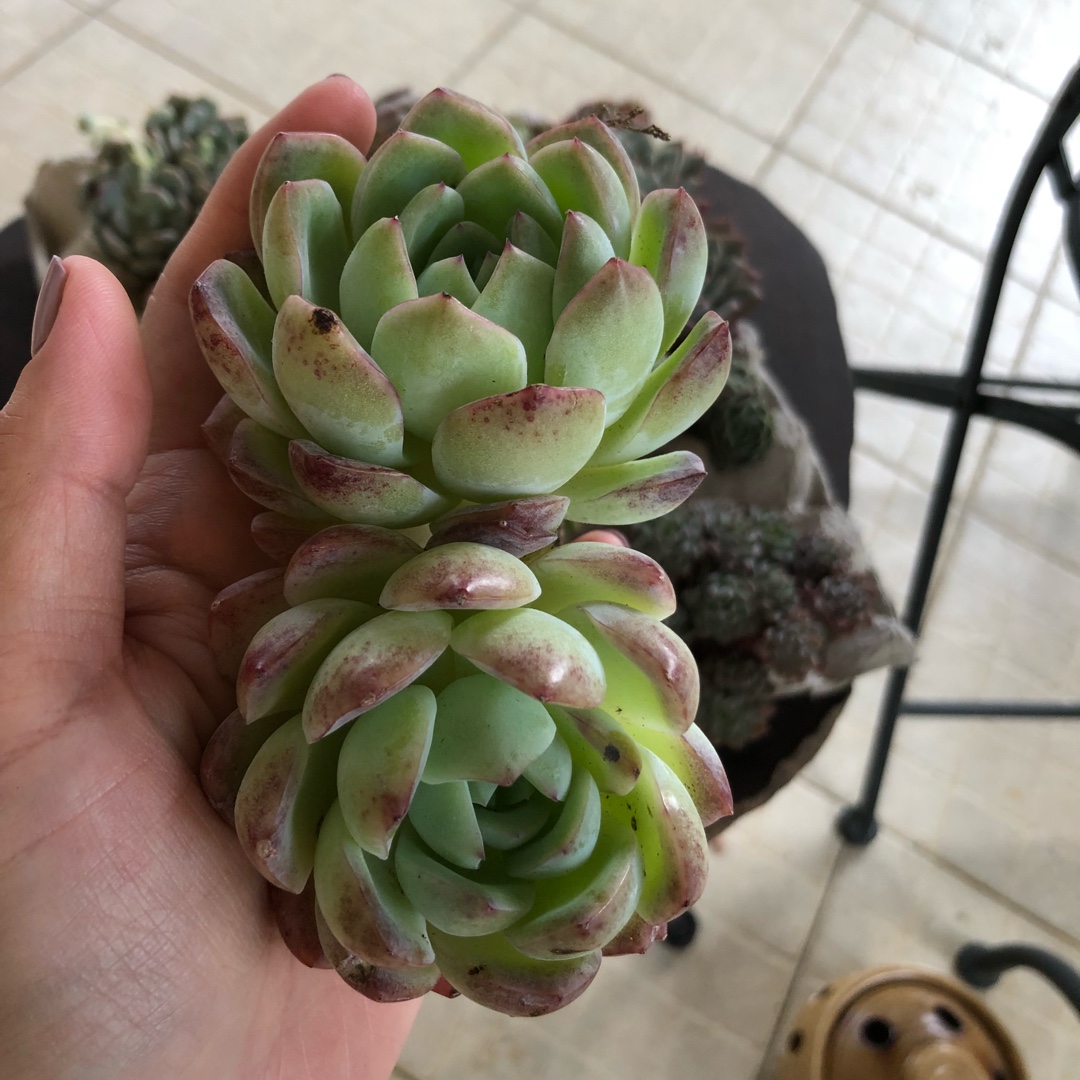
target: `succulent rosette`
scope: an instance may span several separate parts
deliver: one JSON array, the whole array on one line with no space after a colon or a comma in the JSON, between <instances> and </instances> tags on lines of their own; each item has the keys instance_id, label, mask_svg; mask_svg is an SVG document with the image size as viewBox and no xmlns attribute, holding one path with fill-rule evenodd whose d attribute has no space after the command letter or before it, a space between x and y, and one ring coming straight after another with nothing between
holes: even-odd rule
<instances>
[{"instance_id":1,"label":"succulent rosette","mask_svg":"<svg viewBox=\"0 0 1080 1080\"><path fill-rule=\"evenodd\" d=\"M284 938L303 960L329 963L357 990L384 1002L451 988L503 1012L534 1016L568 1004L590 983L603 953L641 951L702 892L707 862L703 825L731 811L730 789L714 750L695 725L699 678L690 650L660 621L675 610L674 590L658 563L633 550L592 543L555 546L562 520L617 525L650 519L684 501L704 474L693 453L653 453L699 418L721 392L731 359L727 323L711 312L686 331L705 274L706 242L698 210L683 190L639 195L633 169L617 139L595 117L558 127L524 144L505 118L478 103L441 89L421 100L369 160L334 135L281 134L268 146L254 181L250 210L255 252L214 263L193 287L191 306L200 346L226 392L205 432L241 490L266 509L252 523L255 541L281 565L230 586L213 603L209 635L221 670L237 680L237 711L218 728L203 757L203 787L270 884Z\"/></svg>"}]
</instances>

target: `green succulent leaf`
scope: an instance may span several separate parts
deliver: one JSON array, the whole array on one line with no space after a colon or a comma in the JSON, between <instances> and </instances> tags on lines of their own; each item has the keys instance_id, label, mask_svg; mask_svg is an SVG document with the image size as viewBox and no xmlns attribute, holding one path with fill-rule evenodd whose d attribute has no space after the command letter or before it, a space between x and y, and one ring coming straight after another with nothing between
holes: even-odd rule
<instances>
[{"instance_id":1,"label":"green succulent leaf","mask_svg":"<svg viewBox=\"0 0 1080 1080\"><path fill-rule=\"evenodd\" d=\"M437 855L458 867L475 870L479 867L485 856L484 842L477 820L467 780L456 780L438 784L420 783L409 811L409 820L419 836Z\"/></svg>"},{"instance_id":2,"label":"green succulent leaf","mask_svg":"<svg viewBox=\"0 0 1080 1080\"><path fill-rule=\"evenodd\" d=\"M433 465L440 485L465 497L478 500L547 494L563 485L578 472L591 457L603 434L605 407L603 395L593 389L533 384L519 391L476 400L449 413L436 430L432 448Z\"/></svg>"},{"instance_id":3,"label":"green succulent leaf","mask_svg":"<svg viewBox=\"0 0 1080 1080\"><path fill-rule=\"evenodd\" d=\"M607 422L612 423L626 412L656 359L663 328L663 309L658 289L648 272L618 259L612 259L597 272L566 306L555 325L546 355L545 382L553 385L591 387L603 392L607 403Z\"/></svg>"},{"instance_id":4,"label":"green succulent leaf","mask_svg":"<svg viewBox=\"0 0 1080 1080\"><path fill-rule=\"evenodd\" d=\"M451 642L454 651L472 662L480 669L539 701L586 707L599 705L604 695L605 681L604 670L595 651L576 629L551 615L527 607L511 611L487 611L472 615L455 628Z\"/></svg>"},{"instance_id":5,"label":"green succulent leaf","mask_svg":"<svg viewBox=\"0 0 1080 1080\"><path fill-rule=\"evenodd\" d=\"M377 609L368 604L338 599L320 599L287 609L270 620L256 633L244 654L237 680L236 689L238 708L250 722L274 713L299 710L313 676L334 647L345 635L376 615Z\"/></svg>"},{"instance_id":6,"label":"green succulent leaf","mask_svg":"<svg viewBox=\"0 0 1080 1080\"><path fill-rule=\"evenodd\" d=\"M499 549L478 543L458 542L438 546L423 552L394 572L387 582L379 601L383 608L394 610L473 610L517 608L535 600L539 594L539 586L531 571L516 557Z\"/></svg>"},{"instance_id":7,"label":"green succulent leaf","mask_svg":"<svg viewBox=\"0 0 1080 1080\"><path fill-rule=\"evenodd\" d=\"M729 326L718 316L710 311L703 317L681 345L652 371L626 413L607 430L592 460L591 465L606 465L640 458L665 444L689 428L712 406L725 386L731 367L731 340Z\"/></svg>"},{"instance_id":8,"label":"green succulent leaf","mask_svg":"<svg viewBox=\"0 0 1080 1080\"><path fill-rule=\"evenodd\" d=\"M536 219L518 209L510 220L506 234L506 239L516 247L554 268L557 262L559 249L557 244Z\"/></svg>"},{"instance_id":9,"label":"green succulent leaf","mask_svg":"<svg viewBox=\"0 0 1080 1080\"><path fill-rule=\"evenodd\" d=\"M200 784L210 804L225 821L235 829L235 803L241 784L252 762L267 740L288 718L287 714L275 714L250 724L245 719L239 710L234 710L215 730L204 749L200 764Z\"/></svg>"},{"instance_id":10,"label":"green succulent leaf","mask_svg":"<svg viewBox=\"0 0 1080 1080\"><path fill-rule=\"evenodd\" d=\"M605 814L629 825L636 835L642 858L644 880L636 911L645 922L654 925L670 921L695 903L704 889L708 865L708 849L703 827L692 799L671 769L651 751L643 749L643 770L637 785L628 795L601 795Z\"/></svg>"},{"instance_id":11,"label":"green succulent leaf","mask_svg":"<svg viewBox=\"0 0 1080 1080\"><path fill-rule=\"evenodd\" d=\"M272 884L293 893L302 892L312 871L320 822L334 800L334 775L341 739L336 737L314 747L307 745L298 715L277 728L254 757L237 794L235 806L236 829L243 849L254 866Z\"/></svg>"},{"instance_id":12,"label":"green succulent leaf","mask_svg":"<svg viewBox=\"0 0 1080 1080\"><path fill-rule=\"evenodd\" d=\"M431 440L444 416L454 409L483 397L523 389L526 378L526 358L521 342L509 332L474 313L452 298L441 294L403 303L384 315L376 331L372 347L373 358L398 388L407 429L423 439Z\"/></svg>"},{"instance_id":13,"label":"green succulent leaf","mask_svg":"<svg viewBox=\"0 0 1080 1080\"><path fill-rule=\"evenodd\" d=\"M615 255L611 242L602 227L585 214L570 210L566 215L565 223L552 292L552 318L557 320L567 305L581 290Z\"/></svg>"},{"instance_id":14,"label":"green succulent leaf","mask_svg":"<svg viewBox=\"0 0 1080 1080\"><path fill-rule=\"evenodd\" d=\"M394 867L402 888L414 906L434 928L459 937L478 937L504 929L527 911L533 902L534 890L530 883L484 881L449 867L428 853L411 830L404 830L396 845Z\"/></svg>"},{"instance_id":15,"label":"green succulent leaf","mask_svg":"<svg viewBox=\"0 0 1080 1080\"><path fill-rule=\"evenodd\" d=\"M455 187L465 175L465 167L458 152L439 140L408 131L397 131L373 155L356 186L351 215L353 237L360 237L377 219L399 215L418 192L434 184L445 183Z\"/></svg>"},{"instance_id":16,"label":"green succulent leaf","mask_svg":"<svg viewBox=\"0 0 1080 1080\"><path fill-rule=\"evenodd\" d=\"M409 473L328 453L316 444L306 440L295 440L288 447L289 462L297 486L309 502L325 513L344 521L395 528L408 528L423 524L449 510L457 501L430 489Z\"/></svg>"},{"instance_id":17,"label":"green succulent leaf","mask_svg":"<svg viewBox=\"0 0 1080 1080\"><path fill-rule=\"evenodd\" d=\"M329 452L394 467L402 463L404 425L399 397L391 383L332 311L314 306L298 296L291 296L281 305L275 325L273 343L273 365L279 387L294 411L315 439Z\"/></svg>"},{"instance_id":18,"label":"green succulent leaf","mask_svg":"<svg viewBox=\"0 0 1080 1080\"><path fill-rule=\"evenodd\" d=\"M548 823L555 808L553 803L538 794L507 809L489 808L485 805L475 805L474 811L485 845L497 851L512 850L527 842L541 832Z\"/></svg>"},{"instance_id":19,"label":"green succulent leaf","mask_svg":"<svg viewBox=\"0 0 1080 1080\"><path fill-rule=\"evenodd\" d=\"M632 209L618 175L600 153L583 141L577 138L550 144L531 154L530 163L550 191L562 213L573 210L584 213L598 223L611 240L616 255L621 259L629 257L631 246Z\"/></svg>"},{"instance_id":20,"label":"green succulent leaf","mask_svg":"<svg viewBox=\"0 0 1080 1080\"><path fill-rule=\"evenodd\" d=\"M508 941L521 951L542 960L552 960L587 954L608 944L632 917L640 897L643 883L642 862L634 832L622 821L604 817L593 853L584 864L561 875L536 881L536 900L528 913L505 932Z\"/></svg>"},{"instance_id":21,"label":"green succulent leaf","mask_svg":"<svg viewBox=\"0 0 1080 1080\"><path fill-rule=\"evenodd\" d=\"M555 726L544 707L530 696L487 674L476 674L457 680L439 694L434 739L423 778L428 783L445 783L452 780L485 781L505 786L514 782L549 746L555 734Z\"/></svg>"},{"instance_id":22,"label":"green succulent leaf","mask_svg":"<svg viewBox=\"0 0 1080 1080\"><path fill-rule=\"evenodd\" d=\"M549 706L549 711L570 751L575 764L588 770L596 782L600 791L625 795L635 786L642 768L640 751L636 742L618 722L600 708L561 708Z\"/></svg>"},{"instance_id":23,"label":"green succulent leaf","mask_svg":"<svg viewBox=\"0 0 1080 1080\"><path fill-rule=\"evenodd\" d=\"M601 707L619 722L632 720L646 726L682 734L693 722L697 712L700 689L697 665L688 647L676 634L657 619L619 604L591 602L563 611L561 617L580 631L597 651L608 675L607 690Z\"/></svg>"},{"instance_id":24,"label":"green succulent leaf","mask_svg":"<svg viewBox=\"0 0 1080 1080\"><path fill-rule=\"evenodd\" d=\"M662 730L637 722L633 717L623 713L622 722L638 743L658 756L671 768L691 797L704 827L733 813L732 792L725 771L714 746L697 725L693 724L682 734Z\"/></svg>"},{"instance_id":25,"label":"green succulent leaf","mask_svg":"<svg viewBox=\"0 0 1080 1080\"><path fill-rule=\"evenodd\" d=\"M434 138L450 146L459 153L466 169L475 170L489 160L508 153L524 159L525 149L515 129L502 115L479 102L450 90L439 88L422 98L401 121L401 129Z\"/></svg>"},{"instance_id":26,"label":"green succulent leaf","mask_svg":"<svg viewBox=\"0 0 1080 1080\"><path fill-rule=\"evenodd\" d=\"M250 202L250 221L251 235L257 252L262 256L262 239L268 209L276 192L283 183L314 179L326 181L333 191L344 215L350 211L355 187L366 163L364 155L349 142L337 135L321 132L286 132L275 135L266 147L253 180Z\"/></svg>"},{"instance_id":27,"label":"green succulent leaf","mask_svg":"<svg viewBox=\"0 0 1080 1080\"><path fill-rule=\"evenodd\" d=\"M400 213L400 221L409 259L413 266L426 266L437 243L450 228L464 219L464 201L455 189L444 183L437 183L418 191Z\"/></svg>"},{"instance_id":28,"label":"green succulent leaf","mask_svg":"<svg viewBox=\"0 0 1080 1080\"><path fill-rule=\"evenodd\" d=\"M193 285L189 303L196 337L204 357L226 394L247 415L275 433L289 438L304 437L307 433L286 402L274 378L271 347L274 325L274 312L244 271L230 261L222 259L213 263Z\"/></svg>"},{"instance_id":29,"label":"green succulent leaf","mask_svg":"<svg viewBox=\"0 0 1080 1080\"><path fill-rule=\"evenodd\" d=\"M568 746L558 733L556 732L549 746L527 766L522 775L534 788L547 798L555 802L561 802L566 799L573 775L573 762Z\"/></svg>"},{"instance_id":30,"label":"green succulent leaf","mask_svg":"<svg viewBox=\"0 0 1080 1080\"><path fill-rule=\"evenodd\" d=\"M290 462L288 440L272 432L249 418L236 425L230 445L227 467L231 478L240 491L264 507L294 518L311 521L327 521L329 515L307 499L294 478Z\"/></svg>"},{"instance_id":31,"label":"green succulent leaf","mask_svg":"<svg viewBox=\"0 0 1080 1080\"><path fill-rule=\"evenodd\" d=\"M336 786L341 814L352 837L368 852L380 859L387 859L395 832L409 811L430 751L436 713L436 698L428 687L414 684L406 687L376 707L356 718L348 728L338 761Z\"/></svg>"},{"instance_id":32,"label":"green succulent leaf","mask_svg":"<svg viewBox=\"0 0 1080 1080\"><path fill-rule=\"evenodd\" d=\"M556 492L570 499L568 518L584 523L611 525L633 524L660 516L680 505L694 492L704 478L705 470L700 458L689 451L676 451L668 454L617 464L584 468Z\"/></svg>"},{"instance_id":33,"label":"green succulent leaf","mask_svg":"<svg viewBox=\"0 0 1080 1080\"><path fill-rule=\"evenodd\" d=\"M581 995L591 982L599 968L601 957L599 950L572 959L539 960L528 957L513 947L502 933L464 940L432 928L431 937L440 970L457 991L477 1003L511 1016L538 1016L550 1013L569 1004Z\"/></svg>"},{"instance_id":34,"label":"green succulent leaf","mask_svg":"<svg viewBox=\"0 0 1080 1080\"><path fill-rule=\"evenodd\" d=\"M504 237L514 215L520 212L528 215L539 224L548 237L554 241L558 238L562 225L561 209L536 170L522 157L505 155L488 162L468 174L457 187L465 203L465 216L499 237Z\"/></svg>"},{"instance_id":35,"label":"green succulent leaf","mask_svg":"<svg viewBox=\"0 0 1080 1080\"><path fill-rule=\"evenodd\" d=\"M354 954L338 941L329 928L321 911L316 904L315 919L318 938L326 959L340 977L352 988L371 1000L386 1004L416 999L431 991L442 977L434 963L425 966L389 968L371 964Z\"/></svg>"},{"instance_id":36,"label":"green succulent leaf","mask_svg":"<svg viewBox=\"0 0 1080 1080\"><path fill-rule=\"evenodd\" d=\"M647 269L658 284L663 303L665 324L661 351L666 351L684 328L700 296L708 264L708 243L704 225L695 202L683 188L655 190L646 195L634 226L629 261Z\"/></svg>"},{"instance_id":37,"label":"green succulent leaf","mask_svg":"<svg viewBox=\"0 0 1080 1080\"><path fill-rule=\"evenodd\" d=\"M498 237L482 226L467 219L450 227L431 252L430 261L433 262L459 256L463 257L470 273L477 273L489 254L497 254L503 246Z\"/></svg>"},{"instance_id":38,"label":"green succulent leaf","mask_svg":"<svg viewBox=\"0 0 1080 1080\"><path fill-rule=\"evenodd\" d=\"M555 127L534 137L527 145L526 150L530 158L538 151L553 144L577 139L595 149L612 168L621 183L632 217L637 214L641 201L636 169L620 140L606 125L594 115Z\"/></svg>"},{"instance_id":39,"label":"green succulent leaf","mask_svg":"<svg viewBox=\"0 0 1080 1080\"><path fill-rule=\"evenodd\" d=\"M229 586L217 595L210 606L208 629L209 643L218 672L235 682L245 652L253 637L270 619L288 608L290 601L284 596L284 573L280 567L258 572Z\"/></svg>"},{"instance_id":40,"label":"green succulent leaf","mask_svg":"<svg viewBox=\"0 0 1080 1080\"><path fill-rule=\"evenodd\" d=\"M330 810L320 828L314 868L315 888L319 910L334 938L350 952L371 964L392 969L425 967L433 962L434 956L423 917L414 909L394 877L391 864L366 853L349 832L339 807L336 803Z\"/></svg>"},{"instance_id":41,"label":"green succulent leaf","mask_svg":"<svg viewBox=\"0 0 1080 1080\"><path fill-rule=\"evenodd\" d=\"M674 589L662 567L648 556L629 548L585 541L553 548L529 564L540 586L541 594L532 606L554 614L576 603L591 601L605 601L629 606L661 620L674 613L677 604Z\"/></svg>"},{"instance_id":42,"label":"green succulent leaf","mask_svg":"<svg viewBox=\"0 0 1080 1080\"><path fill-rule=\"evenodd\" d=\"M473 312L506 329L520 340L526 352L528 382L542 382L545 354L554 324L551 314L551 304L544 302L551 294L555 275L550 266L508 242L501 255L495 263L478 299L471 305Z\"/></svg>"},{"instance_id":43,"label":"green succulent leaf","mask_svg":"<svg viewBox=\"0 0 1080 1080\"><path fill-rule=\"evenodd\" d=\"M423 550L410 538L397 531L373 526L345 524L329 527L308 538L295 550L284 577L283 589L288 603L296 605L310 600L333 597L376 604L386 582L396 570Z\"/></svg>"},{"instance_id":44,"label":"green succulent leaf","mask_svg":"<svg viewBox=\"0 0 1080 1080\"><path fill-rule=\"evenodd\" d=\"M578 867L592 855L599 834L601 819L601 801L597 786L587 769L575 770L568 791L555 821L549 829L535 839L507 854L505 864L506 872L513 877L532 879L554 877Z\"/></svg>"},{"instance_id":45,"label":"green succulent leaf","mask_svg":"<svg viewBox=\"0 0 1080 1080\"><path fill-rule=\"evenodd\" d=\"M378 616L346 636L327 657L313 678L304 703L303 718L305 734L313 743L355 717L369 711L412 683L443 653L449 643L453 620L447 612L389 612Z\"/></svg>"},{"instance_id":46,"label":"green succulent leaf","mask_svg":"<svg viewBox=\"0 0 1080 1080\"><path fill-rule=\"evenodd\" d=\"M262 250L267 286L275 306L280 307L289 295L299 295L315 305L336 310L339 304L339 282L349 251L349 247L340 205L330 185L322 180L302 180L283 184L274 196L267 211L263 234Z\"/></svg>"},{"instance_id":47,"label":"green succulent leaf","mask_svg":"<svg viewBox=\"0 0 1080 1080\"><path fill-rule=\"evenodd\" d=\"M417 291L419 296L424 297L439 293L446 293L471 309L480 294L479 290L468 269L463 254L442 259L432 263L422 272L417 280Z\"/></svg>"},{"instance_id":48,"label":"green succulent leaf","mask_svg":"<svg viewBox=\"0 0 1080 1080\"><path fill-rule=\"evenodd\" d=\"M390 217L377 220L360 237L345 263L340 280L341 318L363 349L370 351L376 327L385 313L398 304L418 297L418 288L408 250L403 224L399 219Z\"/></svg>"}]
</instances>

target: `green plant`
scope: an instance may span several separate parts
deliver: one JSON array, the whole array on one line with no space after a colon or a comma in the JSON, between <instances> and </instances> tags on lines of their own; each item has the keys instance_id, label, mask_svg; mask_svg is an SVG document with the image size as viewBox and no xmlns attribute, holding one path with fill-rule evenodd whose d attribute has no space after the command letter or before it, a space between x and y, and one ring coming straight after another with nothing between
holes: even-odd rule
<instances>
[{"instance_id":1,"label":"green plant","mask_svg":"<svg viewBox=\"0 0 1080 1080\"><path fill-rule=\"evenodd\" d=\"M172 252L189 229L222 169L248 134L243 118L221 118L213 101L174 96L147 117L142 135L119 122L108 118L85 116L79 126L89 136L96 152L80 196L90 220L93 235L110 266L120 272L133 295L139 295L156 280Z\"/></svg>"},{"instance_id":2,"label":"green plant","mask_svg":"<svg viewBox=\"0 0 1080 1080\"><path fill-rule=\"evenodd\" d=\"M198 341L227 394L208 422L206 434L240 488L266 509L252 523L255 540L284 567L238 582L214 601L210 634L222 671L237 678L238 711L214 734L203 761L203 785L262 875L297 900L274 902L299 956L324 952L350 984L383 1001L415 996L443 983L502 1012L537 1015L570 1002L594 976L602 952L639 951L702 891L706 860L702 823L730 811L730 793L716 753L695 725L699 679L690 651L660 620L675 609L671 583L653 560L600 543L553 547L562 520L619 525L652 518L684 500L702 478L701 461L686 452L647 457L700 416L724 386L731 348L726 322L708 312L683 336L708 260L703 222L685 191L658 190L641 201L634 172L618 140L594 117L540 134L526 145L501 115L462 96L439 90L418 101L369 160L332 135L284 134L270 143L254 180L250 214L258 258L214 263L195 284L190 302Z\"/></svg>"},{"instance_id":3,"label":"green plant","mask_svg":"<svg viewBox=\"0 0 1080 1080\"><path fill-rule=\"evenodd\" d=\"M686 640L699 663L702 681L698 723L717 747L739 748L763 734L772 716L770 701L775 695L803 686L826 669L828 645L866 626L889 609L874 575L858 568L852 544L823 526L816 515L745 507L704 498L681 507L663 519L639 524L627 530L633 544L669 570L680 604L670 623Z\"/></svg>"}]
</instances>

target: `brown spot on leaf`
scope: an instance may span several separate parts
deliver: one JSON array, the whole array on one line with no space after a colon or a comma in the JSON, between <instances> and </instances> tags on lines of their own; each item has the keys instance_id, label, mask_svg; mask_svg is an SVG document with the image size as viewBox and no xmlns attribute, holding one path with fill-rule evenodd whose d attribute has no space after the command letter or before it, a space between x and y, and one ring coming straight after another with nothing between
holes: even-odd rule
<instances>
[{"instance_id":1,"label":"brown spot on leaf","mask_svg":"<svg viewBox=\"0 0 1080 1080\"><path fill-rule=\"evenodd\" d=\"M318 334L327 334L333 331L337 325L337 317L333 312L325 308L318 307L313 310L311 317L311 321L314 329Z\"/></svg>"}]
</instances>

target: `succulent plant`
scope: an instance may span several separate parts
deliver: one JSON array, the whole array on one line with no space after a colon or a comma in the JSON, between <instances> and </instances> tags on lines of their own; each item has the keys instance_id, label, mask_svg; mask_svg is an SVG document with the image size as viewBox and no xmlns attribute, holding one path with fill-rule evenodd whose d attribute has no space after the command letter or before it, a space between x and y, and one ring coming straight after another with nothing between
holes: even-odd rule
<instances>
[{"instance_id":1,"label":"succulent plant","mask_svg":"<svg viewBox=\"0 0 1080 1080\"><path fill-rule=\"evenodd\" d=\"M816 677L828 683L829 646L892 612L873 573L857 568L854 549L813 513L764 510L706 498L683 506L663 519L639 524L627 530L633 544L669 570L679 599L679 609L667 622L685 638L700 665L701 699L697 722L716 747L738 749L765 732L773 712L769 702L777 695L803 688Z\"/></svg>"},{"instance_id":2,"label":"succulent plant","mask_svg":"<svg viewBox=\"0 0 1080 1080\"><path fill-rule=\"evenodd\" d=\"M82 117L79 127L89 135L97 153L81 192L94 237L110 265L121 273L133 294L138 295L156 280L171 254L191 226L219 174L248 133L244 119L221 117L210 99L173 96L147 118L142 136L116 121L99 117Z\"/></svg>"},{"instance_id":3,"label":"succulent plant","mask_svg":"<svg viewBox=\"0 0 1080 1080\"><path fill-rule=\"evenodd\" d=\"M744 345L744 335L737 333L733 336L731 372L723 395L692 428L692 433L702 439L708 447L710 466L719 471L733 470L754 464L763 459L773 445L774 423L771 402L753 350Z\"/></svg>"},{"instance_id":4,"label":"succulent plant","mask_svg":"<svg viewBox=\"0 0 1080 1080\"><path fill-rule=\"evenodd\" d=\"M706 857L702 824L730 811L730 792L715 751L695 725L699 678L688 647L660 621L675 609L671 581L647 555L596 543L554 546L562 520L620 525L657 516L687 497L703 474L694 454L649 455L696 419L722 390L731 351L726 322L710 312L682 336L700 289L707 253L701 217L685 191L656 191L642 201L620 142L594 117L523 141L497 112L445 90L419 100L369 160L333 135L283 134L270 143L255 176L250 208L256 253L212 264L192 289L191 310L203 353L227 393L204 429L239 487L266 510L251 525L257 543L282 566L236 583L215 600L209 634L221 669L237 679L237 710L217 731L203 757L203 785L271 886L283 935L301 958L325 956L353 987L383 1001L450 987L504 1013L541 1014L572 1001L595 975L602 952L642 951L703 889Z\"/></svg>"}]
</instances>

